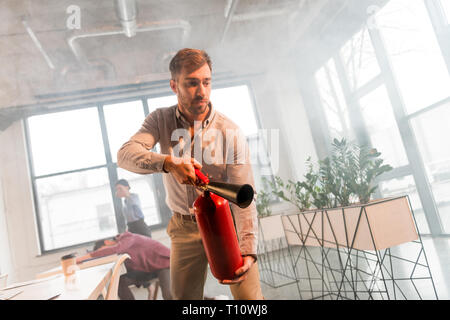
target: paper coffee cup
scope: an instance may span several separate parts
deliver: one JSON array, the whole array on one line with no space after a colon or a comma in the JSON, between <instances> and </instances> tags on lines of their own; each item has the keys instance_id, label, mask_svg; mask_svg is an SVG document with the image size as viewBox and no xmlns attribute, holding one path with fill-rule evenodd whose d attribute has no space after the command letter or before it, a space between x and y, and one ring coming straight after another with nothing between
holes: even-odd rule
<instances>
[{"instance_id":1,"label":"paper coffee cup","mask_svg":"<svg viewBox=\"0 0 450 320\"><path fill-rule=\"evenodd\" d=\"M69 276L74 274L76 270L76 255L74 254L70 254L63 256L61 259L61 264L63 272L65 276Z\"/></svg>"}]
</instances>

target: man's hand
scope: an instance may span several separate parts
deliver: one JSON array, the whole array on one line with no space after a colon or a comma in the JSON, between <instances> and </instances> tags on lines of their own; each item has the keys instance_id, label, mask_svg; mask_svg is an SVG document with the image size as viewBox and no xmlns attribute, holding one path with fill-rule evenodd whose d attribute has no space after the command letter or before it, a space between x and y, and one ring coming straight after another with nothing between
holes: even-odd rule
<instances>
[{"instance_id":1,"label":"man's hand","mask_svg":"<svg viewBox=\"0 0 450 320\"><path fill-rule=\"evenodd\" d=\"M244 262L242 267L235 271L236 278L230 280L226 280L218 281L222 284L226 285L230 285L239 283L243 281L247 278L247 274L248 270L252 267L255 262L255 258L251 256L246 256L242 258Z\"/></svg>"},{"instance_id":2,"label":"man's hand","mask_svg":"<svg viewBox=\"0 0 450 320\"><path fill-rule=\"evenodd\" d=\"M163 166L164 170L174 175L175 179L181 184L188 184L195 185L197 180L196 174L195 173L195 169L201 169L202 165L192 157L190 161L182 158L173 157L171 156L167 156Z\"/></svg>"},{"instance_id":3,"label":"man's hand","mask_svg":"<svg viewBox=\"0 0 450 320\"><path fill-rule=\"evenodd\" d=\"M76 258L76 263L79 264L86 260L90 259L93 257L89 254L86 254L86 255L79 257Z\"/></svg>"}]
</instances>

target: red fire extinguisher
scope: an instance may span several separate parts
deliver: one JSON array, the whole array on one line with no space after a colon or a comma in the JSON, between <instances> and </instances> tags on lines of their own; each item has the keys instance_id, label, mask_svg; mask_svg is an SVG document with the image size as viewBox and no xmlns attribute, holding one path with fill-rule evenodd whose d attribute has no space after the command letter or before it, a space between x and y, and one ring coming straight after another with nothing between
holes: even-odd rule
<instances>
[{"instance_id":1,"label":"red fire extinguisher","mask_svg":"<svg viewBox=\"0 0 450 320\"><path fill-rule=\"evenodd\" d=\"M198 170L196 168L196 173L201 182L199 187L203 190L203 194L198 197L194 203L194 212L212 274L219 280L232 279L236 277L235 271L243 265L243 258L242 258L228 200L243 208L248 206L252 202L254 193L253 188L249 185L238 185L216 182L212 182Z\"/></svg>"}]
</instances>

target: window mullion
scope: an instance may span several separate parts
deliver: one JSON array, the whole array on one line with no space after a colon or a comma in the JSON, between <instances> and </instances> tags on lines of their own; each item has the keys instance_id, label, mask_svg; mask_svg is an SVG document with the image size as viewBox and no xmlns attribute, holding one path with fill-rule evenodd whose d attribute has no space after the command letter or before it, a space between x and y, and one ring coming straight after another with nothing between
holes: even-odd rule
<instances>
[{"instance_id":1,"label":"window mullion","mask_svg":"<svg viewBox=\"0 0 450 320\"><path fill-rule=\"evenodd\" d=\"M439 46L446 64L447 68L450 74L450 25L446 24L446 19L444 15L443 9L439 1L435 1L425 0L424 2L426 7L434 30L438 41Z\"/></svg>"},{"instance_id":2,"label":"window mullion","mask_svg":"<svg viewBox=\"0 0 450 320\"><path fill-rule=\"evenodd\" d=\"M149 114L150 113L149 110L147 99L142 99L142 101L144 112L145 117L147 117Z\"/></svg>"},{"instance_id":3,"label":"window mullion","mask_svg":"<svg viewBox=\"0 0 450 320\"><path fill-rule=\"evenodd\" d=\"M116 167L112 160L111 152L109 142L105 118L104 114L103 105L98 105L97 107L103 142L106 161L107 161L107 169L110 182L110 187L111 195L113 200L114 210L118 232L120 233L126 230L126 226L124 217L122 211L122 204L119 198L115 197L115 189L114 182L118 180L118 176Z\"/></svg>"},{"instance_id":4,"label":"window mullion","mask_svg":"<svg viewBox=\"0 0 450 320\"><path fill-rule=\"evenodd\" d=\"M365 122L363 117L361 113L361 107L358 100L355 97L350 87L350 83L346 73L344 64L340 55L338 53L334 58L335 63L338 77L341 84L344 95L348 108L349 118L359 144L364 145L370 145L370 140L369 135L365 126Z\"/></svg>"},{"instance_id":5,"label":"window mullion","mask_svg":"<svg viewBox=\"0 0 450 320\"><path fill-rule=\"evenodd\" d=\"M26 138L26 147L28 158L31 181L33 194L33 198L35 211L35 216L37 224L39 239L39 251L41 255L44 250L44 238L42 222L37 193L36 180L35 175L33 158L31 146L31 141L28 123L28 118L23 121Z\"/></svg>"},{"instance_id":6,"label":"window mullion","mask_svg":"<svg viewBox=\"0 0 450 320\"><path fill-rule=\"evenodd\" d=\"M311 132L316 152L319 159L324 159L331 153L331 145L330 143L331 139L325 113L321 101L319 89L313 73L298 77L300 95L309 103L305 103L305 108L309 124L310 122Z\"/></svg>"}]
</instances>

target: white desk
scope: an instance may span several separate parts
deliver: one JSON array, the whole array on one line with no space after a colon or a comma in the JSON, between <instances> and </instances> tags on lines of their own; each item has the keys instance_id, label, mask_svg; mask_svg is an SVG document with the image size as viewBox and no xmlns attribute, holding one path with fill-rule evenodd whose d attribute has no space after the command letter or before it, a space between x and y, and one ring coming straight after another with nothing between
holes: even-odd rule
<instances>
[{"instance_id":1,"label":"white desk","mask_svg":"<svg viewBox=\"0 0 450 320\"><path fill-rule=\"evenodd\" d=\"M117 260L119 256L116 254L112 255L106 256L105 257L97 258L86 261L76 265L81 270L88 268L101 265L106 264L117 261ZM38 274L36 275L36 279L40 279L45 278L63 273L62 268L63 267L59 266L54 268Z\"/></svg>"},{"instance_id":2,"label":"white desk","mask_svg":"<svg viewBox=\"0 0 450 320\"><path fill-rule=\"evenodd\" d=\"M97 299L110 280L115 262L105 263L108 259L102 259L101 264L96 266L86 267L77 271L75 275L67 278L60 272L53 275L47 276L47 278L42 277L36 280L23 284L10 285L7 289L0 290L0 294L4 294L21 292L9 300L46 300L50 299L61 300L92 300ZM127 271L122 263L122 269L120 274L124 274ZM59 268L55 268L48 271L47 274L54 272ZM109 259L113 258L110 255Z\"/></svg>"}]
</instances>

